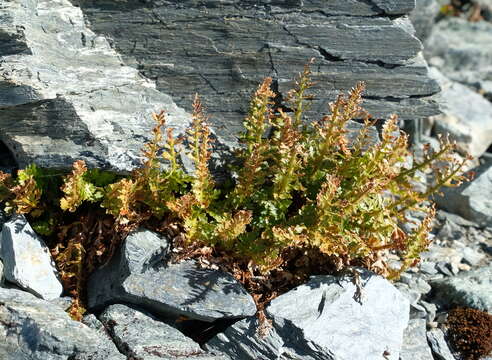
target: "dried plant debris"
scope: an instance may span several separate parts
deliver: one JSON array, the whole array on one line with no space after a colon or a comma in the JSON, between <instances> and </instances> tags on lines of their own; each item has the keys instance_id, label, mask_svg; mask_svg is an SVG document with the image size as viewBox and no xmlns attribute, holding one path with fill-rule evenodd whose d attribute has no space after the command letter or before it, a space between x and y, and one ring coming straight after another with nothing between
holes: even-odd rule
<instances>
[{"instance_id":1,"label":"dried plant debris","mask_svg":"<svg viewBox=\"0 0 492 360\"><path fill-rule=\"evenodd\" d=\"M455 350L459 351L465 360L477 360L492 353L492 315L488 313L474 309L468 308L456 308L449 312L447 321L448 333L452 346Z\"/></svg>"}]
</instances>

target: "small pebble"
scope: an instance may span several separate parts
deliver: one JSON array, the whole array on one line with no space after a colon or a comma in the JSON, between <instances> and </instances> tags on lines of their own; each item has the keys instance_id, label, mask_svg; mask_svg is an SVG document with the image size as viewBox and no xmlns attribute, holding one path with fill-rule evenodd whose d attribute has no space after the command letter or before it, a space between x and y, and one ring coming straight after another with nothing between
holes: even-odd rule
<instances>
[{"instance_id":1,"label":"small pebble","mask_svg":"<svg viewBox=\"0 0 492 360\"><path fill-rule=\"evenodd\" d=\"M469 271L471 270L471 266L467 264L461 263L457 265L459 266L458 267L460 271Z\"/></svg>"}]
</instances>

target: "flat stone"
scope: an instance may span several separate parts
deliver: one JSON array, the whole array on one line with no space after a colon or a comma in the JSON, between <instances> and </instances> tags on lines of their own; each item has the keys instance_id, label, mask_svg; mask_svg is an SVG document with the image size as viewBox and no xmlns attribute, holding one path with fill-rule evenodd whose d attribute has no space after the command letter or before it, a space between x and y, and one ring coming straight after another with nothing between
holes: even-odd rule
<instances>
[{"instance_id":1,"label":"flat stone","mask_svg":"<svg viewBox=\"0 0 492 360\"><path fill-rule=\"evenodd\" d=\"M4 265L4 273L5 279L34 294L45 299L51 299L59 297L62 294L63 288L57 276L57 271L54 263L48 248L44 242L33 230L23 215L15 215L8 222L4 224L0 237L0 257L3 261Z\"/></svg>"},{"instance_id":2,"label":"flat stone","mask_svg":"<svg viewBox=\"0 0 492 360\"><path fill-rule=\"evenodd\" d=\"M429 275L433 275L437 274L437 271L435 267L435 263L430 261L425 261L420 263L420 271L424 273Z\"/></svg>"},{"instance_id":3,"label":"flat stone","mask_svg":"<svg viewBox=\"0 0 492 360\"><path fill-rule=\"evenodd\" d=\"M141 165L142 156L140 150L144 142L151 137L151 128L155 125L150 112L167 111L167 125L175 128L175 135L183 134L185 128L190 122L190 115L176 105L169 96L155 89L155 84L141 76L136 69L123 65L117 53L112 49L108 40L95 34L86 27L82 11L67 0L20 0L3 3L0 24L0 38L14 36L15 40L7 49L0 49L0 60L2 64L2 78L0 82L0 142L4 143L13 155L17 164L22 168L33 162L43 167L68 168L75 160L82 159L90 166L106 168L121 172L129 171Z\"/></svg>"},{"instance_id":4,"label":"flat stone","mask_svg":"<svg viewBox=\"0 0 492 360\"><path fill-rule=\"evenodd\" d=\"M430 346L435 359L440 360L455 360L455 358L451 352L447 343L445 339L444 334L440 329L435 328L427 332L427 336L428 342Z\"/></svg>"},{"instance_id":5,"label":"flat stone","mask_svg":"<svg viewBox=\"0 0 492 360\"><path fill-rule=\"evenodd\" d=\"M430 282L433 289L433 298L437 301L449 307L459 306L464 307L468 307L492 313L492 264L491 264L451 277Z\"/></svg>"},{"instance_id":6,"label":"flat stone","mask_svg":"<svg viewBox=\"0 0 492 360\"><path fill-rule=\"evenodd\" d=\"M337 277L331 276L315 276L306 284L298 287L274 299L266 309L266 314L272 323L265 337L257 333L258 321L256 317L247 318L234 324L208 342L207 349L220 351L235 359L374 359L383 358L383 353L390 359L398 359L403 333L408 323L409 303L388 281L365 270L361 270L362 298L357 299L357 290L350 276Z\"/></svg>"},{"instance_id":7,"label":"flat stone","mask_svg":"<svg viewBox=\"0 0 492 360\"><path fill-rule=\"evenodd\" d=\"M483 195L489 193L492 188L492 163L486 163L474 169L475 175L474 179L470 182L466 182L458 187L441 189L443 196L435 196L435 200L438 205L447 211L456 213L469 220L474 222L483 227L492 227L492 199Z\"/></svg>"},{"instance_id":8,"label":"flat stone","mask_svg":"<svg viewBox=\"0 0 492 360\"><path fill-rule=\"evenodd\" d=\"M0 288L0 358L8 360L65 360L69 359L86 360L123 360L127 358L115 350L115 345L103 339L94 331L83 324L72 320L63 310L47 301L38 298L26 292L17 290Z\"/></svg>"},{"instance_id":9,"label":"flat stone","mask_svg":"<svg viewBox=\"0 0 492 360\"><path fill-rule=\"evenodd\" d=\"M121 304L116 304L108 307L99 317L103 324L108 329L121 352L130 358L150 360L165 359L201 359L205 360L220 359L220 357L216 357L203 351L199 345L192 340L188 338L176 329L165 323L157 320L156 318L149 314Z\"/></svg>"},{"instance_id":10,"label":"flat stone","mask_svg":"<svg viewBox=\"0 0 492 360\"><path fill-rule=\"evenodd\" d=\"M437 263L442 262L449 264L454 263L460 263L463 258L463 255L457 249L445 246L441 246L434 243L432 243L427 251L423 252L421 256L422 261L432 261Z\"/></svg>"},{"instance_id":11,"label":"flat stone","mask_svg":"<svg viewBox=\"0 0 492 360\"><path fill-rule=\"evenodd\" d=\"M472 266L477 266L481 261L485 259L485 254L482 253L474 249L467 247L463 249L463 260L467 263Z\"/></svg>"},{"instance_id":12,"label":"flat stone","mask_svg":"<svg viewBox=\"0 0 492 360\"><path fill-rule=\"evenodd\" d=\"M492 49L489 45L492 41L492 24L484 21L476 22L472 22L462 19L454 17L449 17L442 21L438 22L434 27L431 34L427 40L424 52L431 65L435 65L452 80L472 86L477 82L483 80L490 80L492 73L492 64L489 59L492 57Z\"/></svg>"},{"instance_id":13,"label":"flat stone","mask_svg":"<svg viewBox=\"0 0 492 360\"><path fill-rule=\"evenodd\" d=\"M403 342L402 347L400 353L400 360L433 360L432 354L429 346L427 342L426 329L426 321L423 319L415 319L409 321L408 326L405 330L403 337Z\"/></svg>"},{"instance_id":14,"label":"flat stone","mask_svg":"<svg viewBox=\"0 0 492 360\"><path fill-rule=\"evenodd\" d=\"M265 76L272 76L283 96L293 84L292 76L300 71L309 58L315 58L313 78L317 85L313 89L315 97L308 115L309 120L316 120L327 111L327 104L335 99L340 91L347 91L359 81L367 83L364 106L377 118L387 118L389 114L396 113L403 119L412 120L438 113L437 104L431 96L439 91L437 83L428 77L426 62L420 54L423 47L416 37L410 21L405 16L415 5L414 1L397 2L380 0L374 1L320 1L258 2L254 4L214 1L197 3L192 1L171 1L136 6L131 2L101 2L90 0L77 0L95 33L112 39L114 47L122 56L125 64L138 69L145 77L156 80L157 89L171 95L178 105L191 110L190 94L199 93L211 118L212 125L220 138L234 139L238 130L242 130L241 119L248 109L249 95Z\"/></svg>"},{"instance_id":15,"label":"flat stone","mask_svg":"<svg viewBox=\"0 0 492 360\"><path fill-rule=\"evenodd\" d=\"M164 315L183 315L193 319L208 321L213 321L217 319L230 319L251 316L256 313L256 307L252 298L241 285L229 274L219 271L207 269L202 269L193 261L186 261L175 264L166 264L164 258L167 254L168 244L167 240L150 231L142 229L129 235L111 261L105 266L95 271L89 280L88 289L88 304L90 308L100 309L110 304L121 302L137 305L151 312Z\"/></svg>"},{"instance_id":16,"label":"flat stone","mask_svg":"<svg viewBox=\"0 0 492 360\"><path fill-rule=\"evenodd\" d=\"M472 89L459 83L450 80L445 77L449 75L446 71L446 76L442 75L437 69L433 68L430 73L440 84L442 91L438 96L442 114L433 117L435 132L444 136L449 135L452 140L456 141L458 146L461 151L470 153L474 157L480 157L492 143L492 104L486 99Z\"/></svg>"}]
</instances>

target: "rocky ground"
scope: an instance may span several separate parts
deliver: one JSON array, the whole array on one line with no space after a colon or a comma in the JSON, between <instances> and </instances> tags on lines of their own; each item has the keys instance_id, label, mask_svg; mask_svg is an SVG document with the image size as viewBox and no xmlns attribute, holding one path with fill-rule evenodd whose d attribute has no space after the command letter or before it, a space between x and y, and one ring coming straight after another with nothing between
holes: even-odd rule
<instances>
[{"instance_id":1,"label":"rocky ground","mask_svg":"<svg viewBox=\"0 0 492 360\"><path fill-rule=\"evenodd\" d=\"M361 293L349 274L341 276L315 276L307 283L273 300L265 310L270 323L259 324L253 299L233 277L218 270L202 270L193 260L171 265L165 262L170 250L170 240L142 228L129 236L111 262L93 274L89 282L88 297L90 312L81 323L72 321L65 312L71 300L62 296L62 289L47 248L22 216L7 217L1 212L0 259L0 358L12 360L37 359L343 359L445 360L463 359L450 344L447 323L448 312L455 307L470 307L492 314L492 164L490 149L492 142L492 30L490 1L480 0L459 10L455 16L438 17L439 3L432 0L419 0L412 17L425 48L424 55L431 66L429 74L418 77L418 89L427 89L426 96L434 92L434 83L441 85L442 91L438 96L442 113L424 122L423 139L432 142L438 133L450 134L460 147L476 157L475 179L470 183L445 191L443 196L435 199L440 208L435 222L432 244L419 265L407 272L394 284L359 268ZM119 105L134 106L122 101L145 92L139 100L170 107L172 122L188 121L188 115L164 94L130 67L118 62L123 72L108 73L117 55L105 40L85 28L80 12L73 10L73 32L51 32L50 28L63 28L63 19L29 24L27 37L37 34L33 29L44 24L45 30L38 43L43 44L55 33L63 44L72 43L64 57L44 56L53 62L30 64L30 69L39 69L38 77L14 71L27 55L21 28L14 31L7 26L12 19L1 20L10 33L4 48L16 54L2 64L6 74L0 82L10 96L0 97L4 112L16 115L2 138L11 153L13 143L22 149L16 159L1 157L0 166L8 168L38 157L46 163L59 164L82 156L93 163L128 169L135 161L134 153L122 151L122 143L136 148L136 143L125 144L130 127L137 138L143 137L144 126L133 128L135 113L143 120L144 107L131 111ZM74 127L59 128L70 136L55 136L55 145L44 137L37 143L35 134L15 133L17 124L29 125L26 114L37 114L37 119L47 122L50 115L67 113L67 108L72 110L66 118L53 117L61 124L69 118ZM394 67L381 65L385 59L349 59L359 67L387 69L386 84L394 83L395 73L420 65L411 53L412 63ZM378 110L384 112L390 102L404 111L415 97L424 113L433 102L410 93L408 98L391 101L385 97ZM365 1L358 2L360 17L384 13L384 2L374 0L372 9ZM325 67L339 70L350 55L333 48ZM68 68L67 58L80 52L87 42L94 45L68 72L55 70ZM389 2L397 7L385 11L398 19L408 6L404 0ZM127 126L119 130L119 142L109 142L109 128L116 128L116 119L124 121ZM164 65L155 63L143 65L142 72L169 71ZM104 57L109 66L86 66L95 57ZM80 5L96 20L91 1L80 1ZM46 2L40 0L39 16L51 14ZM62 14L68 3L56 0L53 6ZM83 77L87 79L77 91L70 87ZM20 18L30 8L26 5L16 10ZM105 114L108 121L96 123L95 118ZM55 156L60 149L67 150L64 158ZM116 44L123 49L121 41L114 32ZM41 149L49 143L51 147L44 154ZM129 10L144 11L140 5ZM129 12L118 13L127 20ZM158 22L161 9L154 14ZM268 53L282 50L272 47ZM60 96L51 96L55 88ZM303 52L314 50L307 45ZM174 73L183 76L179 67ZM80 79L69 77L79 73ZM217 79L224 75L217 70ZM316 0L310 6L320 6Z\"/></svg>"}]
</instances>

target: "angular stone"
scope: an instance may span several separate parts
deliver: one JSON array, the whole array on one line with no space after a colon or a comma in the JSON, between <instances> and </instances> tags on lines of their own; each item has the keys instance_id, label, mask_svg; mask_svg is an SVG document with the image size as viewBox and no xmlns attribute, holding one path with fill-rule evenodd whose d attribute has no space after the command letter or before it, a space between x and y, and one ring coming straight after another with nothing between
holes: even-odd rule
<instances>
[{"instance_id":1,"label":"angular stone","mask_svg":"<svg viewBox=\"0 0 492 360\"><path fill-rule=\"evenodd\" d=\"M426 329L426 323L425 319L415 319L409 321L408 326L405 330L403 337L403 342L402 347L400 353L400 360L433 360L432 353L429 346L427 342Z\"/></svg>"},{"instance_id":2,"label":"angular stone","mask_svg":"<svg viewBox=\"0 0 492 360\"><path fill-rule=\"evenodd\" d=\"M97 333L81 323L71 320L67 314L57 306L25 292L17 290L0 288L0 358L7 360L65 360L69 359L86 360L123 360L127 358L114 349L114 345L101 338Z\"/></svg>"},{"instance_id":3,"label":"angular stone","mask_svg":"<svg viewBox=\"0 0 492 360\"><path fill-rule=\"evenodd\" d=\"M442 21L438 22L434 27L432 32L426 43L425 54L431 65L436 66L448 77L455 81L472 86L477 82L484 80L490 80L492 75L492 64L489 59L492 57L492 49L489 44L492 43L492 24L484 21L476 22L471 22L464 19L454 17L450 17Z\"/></svg>"},{"instance_id":4,"label":"angular stone","mask_svg":"<svg viewBox=\"0 0 492 360\"><path fill-rule=\"evenodd\" d=\"M482 253L478 251L468 247L463 248L463 259L464 261L472 266L477 266L481 261L485 259L485 254Z\"/></svg>"},{"instance_id":5,"label":"angular stone","mask_svg":"<svg viewBox=\"0 0 492 360\"><path fill-rule=\"evenodd\" d=\"M252 298L240 284L230 275L223 272L207 269L202 269L193 261L185 261L180 263L167 265L163 258L167 255L168 241L147 230L140 230L129 235L111 261L105 266L96 271L89 279L88 292L88 304L90 308L99 308L118 302L125 302L139 306L151 312L164 315L183 315L193 319L208 321L213 321L217 319L238 318L254 315L256 311L256 306Z\"/></svg>"},{"instance_id":6,"label":"angular stone","mask_svg":"<svg viewBox=\"0 0 492 360\"><path fill-rule=\"evenodd\" d=\"M150 129L155 125L149 113L164 109L168 115L168 125L174 127L176 135L182 134L191 117L182 109L178 108L169 96L156 90L153 83L141 77L136 69L123 65L117 54L105 38L96 35L87 28L81 10L66 0L20 0L2 3L2 18L0 22L0 38L15 29L18 46L11 46L4 52L0 51L2 66L2 78L0 82L0 141L8 147L21 168L33 162L46 167L69 167L76 159L83 159L91 166L110 168L117 171L128 171L140 165L142 143L151 137Z\"/></svg>"},{"instance_id":7,"label":"angular stone","mask_svg":"<svg viewBox=\"0 0 492 360\"><path fill-rule=\"evenodd\" d=\"M468 307L492 313L492 264L463 273L461 273L457 276L446 278L440 280L432 281L431 285L433 289L433 298L438 302L448 307L460 306L463 307Z\"/></svg>"},{"instance_id":8,"label":"angular stone","mask_svg":"<svg viewBox=\"0 0 492 360\"><path fill-rule=\"evenodd\" d=\"M435 19L439 13L439 5L437 1L433 0L417 0L415 9L410 13L410 19L416 31L416 35L423 43L427 38L431 32L435 22Z\"/></svg>"},{"instance_id":9,"label":"angular stone","mask_svg":"<svg viewBox=\"0 0 492 360\"><path fill-rule=\"evenodd\" d=\"M207 348L220 351L235 359L379 359L385 356L389 359L398 359L403 332L408 323L409 303L388 281L362 269L360 274L362 287L361 299L350 276L337 277L331 276L314 276L308 283L286 293L273 300L266 310L267 317L271 320L271 326L265 337L258 333L258 320L253 317L238 322L215 337L207 343Z\"/></svg>"},{"instance_id":10,"label":"angular stone","mask_svg":"<svg viewBox=\"0 0 492 360\"><path fill-rule=\"evenodd\" d=\"M36 295L45 299L51 299L59 297L63 291L63 287L58 278L56 268L48 248L42 239L33 230L23 215L15 215L8 222L3 225L3 229L0 235L0 257L4 263L5 279Z\"/></svg>"},{"instance_id":11,"label":"angular stone","mask_svg":"<svg viewBox=\"0 0 492 360\"><path fill-rule=\"evenodd\" d=\"M431 74L440 84L442 91L437 97L439 100L443 114L433 117L435 132L444 136L449 135L452 140L456 141L459 147L462 151L470 153L473 157L478 157L482 155L492 143L492 104L482 96L466 86L449 80L435 68L432 68Z\"/></svg>"},{"instance_id":12,"label":"angular stone","mask_svg":"<svg viewBox=\"0 0 492 360\"><path fill-rule=\"evenodd\" d=\"M120 351L130 358L150 360L165 359L201 359L205 360L220 359L203 351L198 344L184 335L176 329L165 323L157 320L156 318L149 314L121 304L110 305L100 316L100 319L111 334Z\"/></svg>"},{"instance_id":13,"label":"angular stone","mask_svg":"<svg viewBox=\"0 0 492 360\"><path fill-rule=\"evenodd\" d=\"M77 0L93 31L113 39L114 47L123 57L126 64L136 68L147 78L155 79L158 89L171 95L178 105L191 110L191 93L198 92L201 96L213 126L220 138L232 139L241 128L241 119L248 108L249 96L265 76L272 76L282 95L293 85L292 78L311 57L316 59L313 72L315 98L309 114L310 119L319 119L320 115L327 112L327 103L334 100L340 91L347 91L359 81L367 82L364 106L377 118L386 118L389 114L398 113L401 119L413 120L438 113L437 104L429 97L439 91L438 83L428 78L426 62L419 54L422 48L407 17L386 15L407 13L415 6L413 1L299 1L272 1L255 3L212 1L197 3L193 1L172 1L134 5L132 1L104 2L89 0Z\"/></svg>"},{"instance_id":14,"label":"angular stone","mask_svg":"<svg viewBox=\"0 0 492 360\"><path fill-rule=\"evenodd\" d=\"M435 196L435 201L439 206L447 211L456 213L467 219L472 221L483 227L492 227L492 199L483 194L489 194L492 188L492 163L486 163L474 169L475 174L474 179L470 182L466 182L458 187L441 189L443 196Z\"/></svg>"},{"instance_id":15,"label":"angular stone","mask_svg":"<svg viewBox=\"0 0 492 360\"><path fill-rule=\"evenodd\" d=\"M447 343L445 339L444 334L441 329L432 329L427 332L427 336L428 342L432 350L433 356L434 354L434 359L441 360L455 360L455 358L451 352Z\"/></svg>"}]
</instances>

